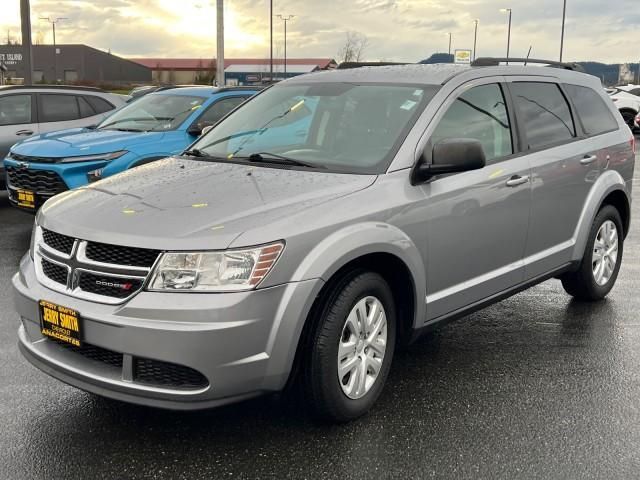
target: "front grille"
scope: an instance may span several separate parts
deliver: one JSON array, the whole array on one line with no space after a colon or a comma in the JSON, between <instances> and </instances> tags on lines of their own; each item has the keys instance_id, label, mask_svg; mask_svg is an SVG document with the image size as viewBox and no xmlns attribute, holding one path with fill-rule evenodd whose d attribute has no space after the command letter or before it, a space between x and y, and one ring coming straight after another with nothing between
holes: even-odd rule
<instances>
[{"instance_id":1,"label":"front grille","mask_svg":"<svg viewBox=\"0 0 640 480\"><path fill-rule=\"evenodd\" d=\"M118 265L138 267L151 268L155 262L160 252L157 250L121 246L92 242L88 242L86 249L86 257L93 261Z\"/></svg>"},{"instance_id":2,"label":"front grille","mask_svg":"<svg viewBox=\"0 0 640 480\"><path fill-rule=\"evenodd\" d=\"M68 271L67 268L53 263L43 258L41 262L43 272L46 277L55 282L62 285L66 286L67 282Z\"/></svg>"},{"instance_id":3,"label":"front grille","mask_svg":"<svg viewBox=\"0 0 640 480\"><path fill-rule=\"evenodd\" d=\"M62 192L68 190L67 186L57 173L52 171L18 168L9 165L6 169L9 182L11 186L15 188L29 190L38 193L48 195L54 195Z\"/></svg>"},{"instance_id":4,"label":"front grille","mask_svg":"<svg viewBox=\"0 0 640 480\"><path fill-rule=\"evenodd\" d=\"M138 382L150 385L181 389L193 389L206 387L208 383L207 379L202 374L195 370L185 366L155 360L140 358L136 358L135 365L134 379Z\"/></svg>"},{"instance_id":5,"label":"front grille","mask_svg":"<svg viewBox=\"0 0 640 480\"><path fill-rule=\"evenodd\" d=\"M75 239L46 229L42 229L42 236L45 244L53 249L66 254L69 255L71 254L73 245Z\"/></svg>"},{"instance_id":6,"label":"front grille","mask_svg":"<svg viewBox=\"0 0 640 480\"><path fill-rule=\"evenodd\" d=\"M133 379L134 382L154 387L181 390L189 390L200 389L208 386L208 381L204 375L194 369L181 365L138 357L133 357L133 371L128 375L121 375ZM121 373L124 367L123 354L112 350L85 343L80 347L65 343L52 339L47 339L68 351L80 355L89 360L100 363Z\"/></svg>"},{"instance_id":7,"label":"front grille","mask_svg":"<svg viewBox=\"0 0 640 480\"><path fill-rule=\"evenodd\" d=\"M62 158L51 157L29 156L17 154L12 152L10 156L11 159L22 162L35 163L57 163Z\"/></svg>"},{"instance_id":8,"label":"front grille","mask_svg":"<svg viewBox=\"0 0 640 480\"><path fill-rule=\"evenodd\" d=\"M87 272L81 272L78 285L80 289L86 292L99 295L122 299L126 298L141 288L143 283L143 279L131 278L122 278L110 276L95 274Z\"/></svg>"}]
</instances>

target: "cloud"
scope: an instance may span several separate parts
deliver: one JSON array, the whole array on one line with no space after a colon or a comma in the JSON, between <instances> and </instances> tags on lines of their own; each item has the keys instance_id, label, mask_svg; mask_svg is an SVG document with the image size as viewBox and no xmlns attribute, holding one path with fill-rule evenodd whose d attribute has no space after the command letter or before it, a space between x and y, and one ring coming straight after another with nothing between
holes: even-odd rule
<instances>
[{"instance_id":1,"label":"cloud","mask_svg":"<svg viewBox=\"0 0 640 480\"><path fill-rule=\"evenodd\" d=\"M506 0L277 0L275 13L297 15L289 24L288 49L290 56L307 57L311 56L328 57L336 56L344 42L346 31L356 31L367 36L370 42L365 55L370 60L416 61L448 49L448 32L452 32L454 48L472 48L474 19L479 19L478 55L502 55L506 52L507 16L499 11L502 7L513 8L513 18L511 51L514 56L524 56L531 45L533 56L555 59L559 53L562 2L555 0L520 1ZM84 43L126 56L211 57L215 51L215 0L32 0L33 37L39 31L50 42L50 25L37 19L41 16L69 17L57 26L58 43ZM565 59L612 62L637 61L637 34L640 21L636 0L617 0L603 4L602 0L568 0L565 48ZM269 50L269 13L267 0L226 0L226 56L242 56L267 57ZM0 33L9 30L15 40L19 37L19 0L3 0L3 14L0 18ZM283 23L276 18L273 23L276 52L282 51Z\"/></svg>"}]
</instances>

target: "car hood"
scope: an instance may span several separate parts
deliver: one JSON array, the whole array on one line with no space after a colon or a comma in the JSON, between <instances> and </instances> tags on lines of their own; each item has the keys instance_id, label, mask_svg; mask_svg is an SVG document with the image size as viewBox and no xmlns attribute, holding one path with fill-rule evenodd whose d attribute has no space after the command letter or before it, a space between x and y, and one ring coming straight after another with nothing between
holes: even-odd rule
<instances>
[{"instance_id":1,"label":"car hood","mask_svg":"<svg viewBox=\"0 0 640 480\"><path fill-rule=\"evenodd\" d=\"M38 214L38 223L43 227L74 237L101 242L149 248L185 250L194 249L225 249L247 229L257 230L261 226L367 187L375 181L376 175L356 175L262 167L239 164L206 162L172 157L130 170L85 187L63 193L46 202ZM279 239L265 238L264 243ZM279 238L286 238L286 232Z\"/></svg>"},{"instance_id":2,"label":"car hood","mask_svg":"<svg viewBox=\"0 0 640 480\"><path fill-rule=\"evenodd\" d=\"M126 132L111 130L94 130L82 128L76 128L38 135L23 141L12 148L15 153L26 156L55 157L79 156L108 153L125 149L130 149L142 144L154 143L162 140L165 132Z\"/></svg>"}]
</instances>

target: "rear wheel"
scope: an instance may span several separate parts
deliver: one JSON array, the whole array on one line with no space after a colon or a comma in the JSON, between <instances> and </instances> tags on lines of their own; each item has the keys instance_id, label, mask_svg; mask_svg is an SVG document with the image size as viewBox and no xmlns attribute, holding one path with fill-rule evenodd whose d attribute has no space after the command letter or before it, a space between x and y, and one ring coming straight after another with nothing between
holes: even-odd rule
<instances>
[{"instance_id":1,"label":"rear wheel","mask_svg":"<svg viewBox=\"0 0 640 480\"><path fill-rule=\"evenodd\" d=\"M614 285L620 268L623 251L623 229L620 215L616 208L610 205L606 205L600 211L596 217L592 226L583 258L578 270L563 275L561 279L565 291L577 299L587 301L594 301L602 299L610 292Z\"/></svg>"},{"instance_id":2,"label":"rear wheel","mask_svg":"<svg viewBox=\"0 0 640 480\"><path fill-rule=\"evenodd\" d=\"M366 413L380 395L389 372L394 352L396 331L396 317L393 296L387 283L379 274L371 272L354 272L336 287L326 299L320 311L316 329L310 341L308 357L303 374L306 398L316 415L321 419L336 422L345 422L356 418Z\"/></svg>"}]
</instances>

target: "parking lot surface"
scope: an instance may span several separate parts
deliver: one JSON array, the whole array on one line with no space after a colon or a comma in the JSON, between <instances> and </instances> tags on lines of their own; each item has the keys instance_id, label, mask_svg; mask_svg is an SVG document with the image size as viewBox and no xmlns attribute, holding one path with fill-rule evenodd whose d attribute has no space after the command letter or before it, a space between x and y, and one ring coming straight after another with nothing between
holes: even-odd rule
<instances>
[{"instance_id":1,"label":"parking lot surface","mask_svg":"<svg viewBox=\"0 0 640 480\"><path fill-rule=\"evenodd\" d=\"M635 195L636 204L618 283L606 301L594 304L573 303L554 279L432 333L396 357L386 389L370 415L344 426L318 425L306 415L303 402L293 396L263 398L211 411L182 413L145 408L102 399L59 383L29 365L20 355L16 344L17 318L13 310L10 280L28 246L33 218L10 208L5 194L0 195L0 479L63 479L328 478L637 478L640 471L640 294L640 168L636 168Z\"/></svg>"}]
</instances>

